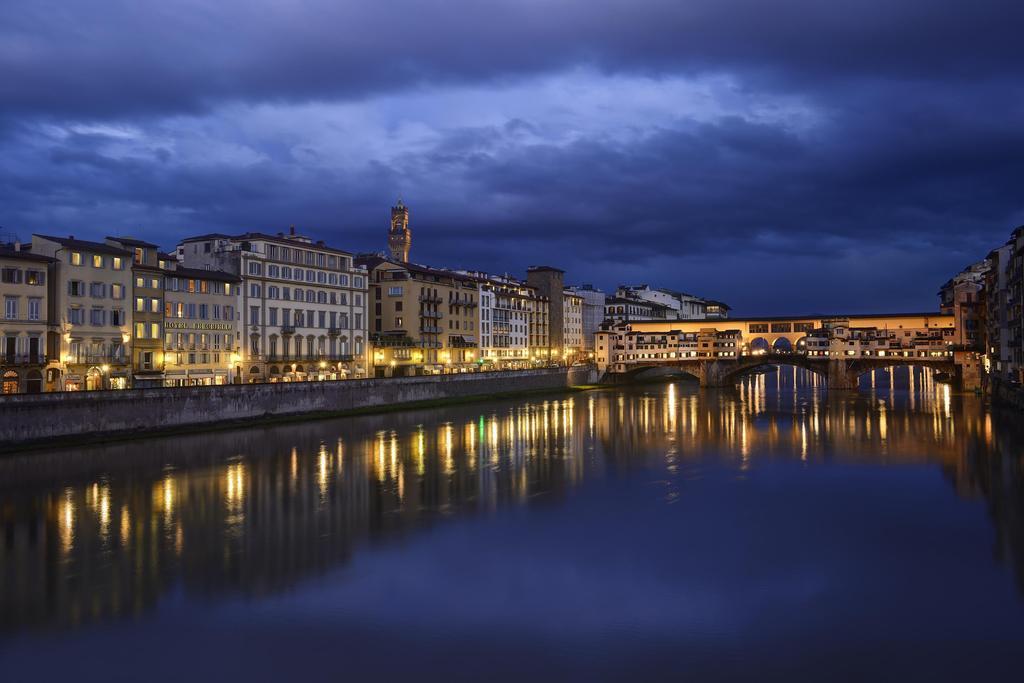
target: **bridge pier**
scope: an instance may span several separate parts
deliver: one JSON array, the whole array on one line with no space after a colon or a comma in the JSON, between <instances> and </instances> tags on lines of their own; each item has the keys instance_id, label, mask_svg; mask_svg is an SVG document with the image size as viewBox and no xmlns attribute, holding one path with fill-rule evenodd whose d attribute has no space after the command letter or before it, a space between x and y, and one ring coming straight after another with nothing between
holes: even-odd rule
<instances>
[{"instance_id":1,"label":"bridge pier","mask_svg":"<svg viewBox=\"0 0 1024 683\"><path fill-rule=\"evenodd\" d=\"M852 362L840 359L829 359L828 364L827 384L829 390L857 390L859 387L859 373L855 371L852 366Z\"/></svg>"}]
</instances>

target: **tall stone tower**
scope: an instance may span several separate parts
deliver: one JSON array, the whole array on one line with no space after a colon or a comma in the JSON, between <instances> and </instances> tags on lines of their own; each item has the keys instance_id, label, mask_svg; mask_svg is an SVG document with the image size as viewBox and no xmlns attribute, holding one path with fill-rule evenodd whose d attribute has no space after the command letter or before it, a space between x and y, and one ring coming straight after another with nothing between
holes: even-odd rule
<instances>
[{"instance_id":1,"label":"tall stone tower","mask_svg":"<svg viewBox=\"0 0 1024 683\"><path fill-rule=\"evenodd\" d=\"M396 206L391 208L391 222L388 237L388 246L392 259L408 263L411 245L411 231L409 227L409 211L399 198Z\"/></svg>"}]
</instances>

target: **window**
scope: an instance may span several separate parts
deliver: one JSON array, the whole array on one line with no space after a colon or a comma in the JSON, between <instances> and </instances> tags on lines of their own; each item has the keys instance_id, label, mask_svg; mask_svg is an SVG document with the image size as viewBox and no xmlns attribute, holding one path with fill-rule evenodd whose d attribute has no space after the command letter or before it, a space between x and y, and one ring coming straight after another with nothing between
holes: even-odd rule
<instances>
[{"instance_id":1,"label":"window","mask_svg":"<svg viewBox=\"0 0 1024 683\"><path fill-rule=\"evenodd\" d=\"M17 319L18 315L18 298L14 297L4 297L4 318L11 320Z\"/></svg>"},{"instance_id":2,"label":"window","mask_svg":"<svg viewBox=\"0 0 1024 683\"><path fill-rule=\"evenodd\" d=\"M28 319L31 320L36 321L40 320L42 299L40 298L29 298Z\"/></svg>"},{"instance_id":3,"label":"window","mask_svg":"<svg viewBox=\"0 0 1024 683\"><path fill-rule=\"evenodd\" d=\"M262 275L262 263L255 261L249 261L248 266L248 275Z\"/></svg>"},{"instance_id":4,"label":"window","mask_svg":"<svg viewBox=\"0 0 1024 683\"><path fill-rule=\"evenodd\" d=\"M250 324L255 325L259 325L260 315L259 316L260 311L258 306L250 306Z\"/></svg>"},{"instance_id":5,"label":"window","mask_svg":"<svg viewBox=\"0 0 1024 683\"><path fill-rule=\"evenodd\" d=\"M145 303L145 298L141 297L136 297L135 302L135 312L145 312L146 308Z\"/></svg>"},{"instance_id":6,"label":"window","mask_svg":"<svg viewBox=\"0 0 1024 683\"><path fill-rule=\"evenodd\" d=\"M150 298L150 313L160 313L160 298Z\"/></svg>"},{"instance_id":7,"label":"window","mask_svg":"<svg viewBox=\"0 0 1024 683\"><path fill-rule=\"evenodd\" d=\"M115 283L111 285L110 295L112 299L119 300L123 300L125 297L125 288L123 284Z\"/></svg>"},{"instance_id":8,"label":"window","mask_svg":"<svg viewBox=\"0 0 1024 683\"><path fill-rule=\"evenodd\" d=\"M397 287L388 287L388 296L403 296L403 287L399 286Z\"/></svg>"},{"instance_id":9,"label":"window","mask_svg":"<svg viewBox=\"0 0 1024 683\"><path fill-rule=\"evenodd\" d=\"M78 266L82 266L82 254L79 252L71 252L70 257L70 261L72 265Z\"/></svg>"},{"instance_id":10,"label":"window","mask_svg":"<svg viewBox=\"0 0 1024 683\"><path fill-rule=\"evenodd\" d=\"M125 317L125 313L123 309L112 309L110 313L110 323L112 326L119 327L124 325L126 320Z\"/></svg>"},{"instance_id":11,"label":"window","mask_svg":"<svg viewBox=\"0 0 1024 683\"><path fill-rule=\"evenodd\" d=\"M71 280L68 283L68 294L71 296L84 296L85 288L83 281Z\"/></svg>"},{"instance_id":12,"label":"window","mask_svg":"<svg viewBox=\"0 0 1024 683\"><path fill-rule=\"evenodd\" d=\"M363 277L359 276L355 276L353 279L353 286L357 288L361 288L364 286Z\"/></svg>"},{"instance_id":13,"label":"window","mask_svg":"<svg viewBox=\"0 0 1024 683\"><path fill-rule=\"evenodd\" d=\"M160 327L160 323L152 322L154 323L150 323L150 339L159 339L161 336Z\"/></svg>"},{"instance_id":14,"label":"window","mask_svg":"<svg viewBox=\"0 0 1024 683\"><path fill-rule=\"evenodd\" d=\"M112 266L114 270L123 270L123 261L121 257L115 256L112 259Z\"/></svg>"},{"instance_id":15,"label":"window","mask_svg":"<svg viewBox=\"0 0 1024 683\"><path fill-rule=\"evenodd\" d=\"M105 311L101 308L93 308L90 312L90 324L93 326L101 326L105 324Z\"/></svg>"},{"instance_id":16,"label":"window","mask_svg":"<svg viewBox=\"0 0 1024 683\"><path fill-rule=\"evenodd\" d=\"M146 331L146 324L138 321L135 325L135 337L138 339L144 339Z\"/></svg>"},{"instance_id":17,"label":"window","mask_svg":"<svg viewBox=\"0 0 1024 683\"><path fill-rule=\"evenodd\" d=\"M2 277L0 277L0 281L7 284L20 284L22 281L22 270L15 268L5 268L2 269ZM33 282L28 284L34 284Z\"/></svg>"},{"instance_id":18,"label":"window","mask_svg":"<svg viewBox=\"0 0 1024 683\"><path fill-rule=\"evenodd\" d=\"M152 278L150 281L150 287L153 289L160 289L161 285L160 278Z\"/></svg>"},{"instance_id":19,"label":"window","mask_svg":"<svg viewBox=\"0 0 1024 683\"><path fill-rule=\"evenodd\" d=\"M97 268L103 268L104 264L104 256L96 254L92 256L92 267Z\"/></svg>"},{"instance_id":20,"label":"window","mask_svg":"<svg viewBox=\"0 0 1024 683\"><path fill-rule=\"evenodd\" d=\"M141 276L137 276L135 279L135 287L138 288L144 288L145 286L145 278Z\"/></svg>"},{"instance_id":21,"label":"window","mask_svg":"<svg viewBox=\"0 0 1024 683\"><path fill-rule=\"evenodd\" d=\"M104 283L97 283L95 282L90 284L90 298L104 298L106 291L106 287Z\"/></svg>"},{"instance_id":22,"label":"window","mask_svg":"<svg viewBox=\"0 0 1024 683\"><path fill-rule=\"evenodd\" d=\"M208 319L208 304L203 303L199 305L199 318L203 320Z\"/></svg>"},{"instance_id":23,"label":"window","mask_svg":"<svg viewBox=\"0 0 1024 683\"><path fill-rule=\"evenodd\" d=\"M254 298L260 298L261 294L261 289L259 284L252 283L250 286L250 296Z\"/></svg>"},{"instance_id":24,"label":"window","mask_svg":"<svg viewBox=\"0 0 1024 683\"><path fill-rule=\"evenodd\" d=\"M67 317L69 322L74 325L82 325L85 321L84 309L77 307L69 307Z\"/></svg>"},{"instance_id":25,"label":"window","mask_svg":"<svg viewBox=\"0 0 1024 683\"><path fill-rule=\"evenodd\" d=\"M268 276L275 278L279 277L280 273L280 267L276 265L268 265L267 272Z\"/></svg>"}]
</instances>

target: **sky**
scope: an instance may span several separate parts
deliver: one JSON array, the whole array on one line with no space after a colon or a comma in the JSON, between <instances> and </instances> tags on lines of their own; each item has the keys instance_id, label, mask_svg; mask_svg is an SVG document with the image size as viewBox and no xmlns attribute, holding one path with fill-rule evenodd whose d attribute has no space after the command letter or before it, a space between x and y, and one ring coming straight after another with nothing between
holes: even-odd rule
<instances>
[{"instance_id":1,"label":"sky","mask_svg":"<svg viewBox=\"0 0 1024 683\"><path fill-rule=\"evenodd\" d=\"M1003 242L1024 219L1024 52L1019 48L1024 4L1014 0L560 0L163 0L3 0L0 11L0 232L26 240L34 231L90 239L126 233L172 247L184 236L208 232L297 231L354 252L383 250L391 207L399 197L410 207L414 262L522 275L530 264L558 265L571 283L593 283L609 291L621 283L649 283L726 301L740 314L785 314L934 310L941 282Z\"/></svg>"}]
</instances>

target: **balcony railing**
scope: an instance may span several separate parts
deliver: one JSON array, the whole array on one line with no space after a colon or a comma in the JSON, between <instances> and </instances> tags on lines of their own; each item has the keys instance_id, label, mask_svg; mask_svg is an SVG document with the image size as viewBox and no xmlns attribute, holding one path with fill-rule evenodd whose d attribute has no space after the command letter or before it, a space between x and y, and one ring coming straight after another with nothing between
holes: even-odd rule
<instances>
[{"instance_id":1,"label":"balcony railing","mask_svg":"<svg viewBox=\"0 0 1024 683\"><path fill-rule=\"evenodd\" d=\"M421 325L420 329L422 333L423 332L431 334L440 334L442 330L440 327L432 325Z\"/></svg>"},{"instance_id":2,"label":"balcony railing","mask_svg":"<svg viewBox=\"0 0 1024 683\"><path fill-rule=\"evenodd\" d=\"M439 319L443 318L443 313L436 311L422 311L421 316L425 318L430 318Z\"/></svg>"},{"instance_id":3,"label":"balcony railing","mask_svg":"<svg viewBox=\"0 0 1024 683\"><path fill-rule=\"evenodd\" d=\"M296 330L295 325L281 325L281 330L282 334L295 334Z\"/></svg>"},{"instance_id":4,"label":"balcony railing","mask_svg":"<svg viewBox=\"0 0 1024 683\"><path fill-rule=\"evenodd\" d=\"M0 363L7 365L25 365L46 364L47 360L45 354L4 354L0 356Z\"/></svg>"},{"instance_id":5,"label":"balcony railing","mask_svg":"<svg viewBox=\"0 0 1024 683\"><path fill-rule=\"evenodd\" d=\"M438 304L443 303L443 299L438 295L427 294L419 295L419 301L425 303L436 303Z\"/></svg>"},{"instance_id":6,"label":"balcony railing","mask_svg":"<svg viewBox=\"0 0 1024 683\"><path fill-rule=\"evenodd\" d=\"M68 356L67 364L98 364L102 363L111 364L126 364L125 357L121 355L103 354L79 354Z\"/></svg>"}]
</instances>

